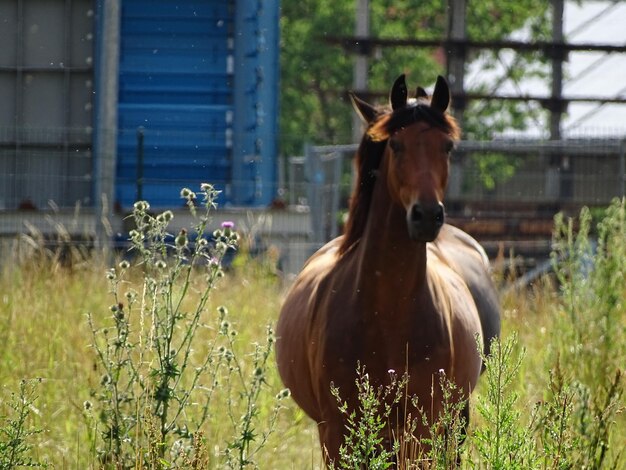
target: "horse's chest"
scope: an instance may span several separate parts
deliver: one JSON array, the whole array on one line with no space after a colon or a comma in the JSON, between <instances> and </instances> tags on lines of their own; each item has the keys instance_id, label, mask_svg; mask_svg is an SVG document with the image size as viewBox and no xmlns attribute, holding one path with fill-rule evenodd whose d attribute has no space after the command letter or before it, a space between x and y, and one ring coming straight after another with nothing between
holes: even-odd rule
<instances>
[{"instance_id":1,"label":"horse's chest","mask_svg":"<svg viewBox=\"0 0 626 470\"><path fill-rule=\"evenodd\" d=\"M352 370L357 362L387 369L403 369L406 364L439 364L441 356L447 351L449 344L447 325L439 316L430 314L432 309L428 302L416 296L408 299L397 298L394 302L385 305L369 300L364 295L361 299L357 297L351 305L337 303L336 307L329 310L335 313L329 317L326 326L326 339L323 351L326 363L333 362Z\"/></svg>"}]
</instances>

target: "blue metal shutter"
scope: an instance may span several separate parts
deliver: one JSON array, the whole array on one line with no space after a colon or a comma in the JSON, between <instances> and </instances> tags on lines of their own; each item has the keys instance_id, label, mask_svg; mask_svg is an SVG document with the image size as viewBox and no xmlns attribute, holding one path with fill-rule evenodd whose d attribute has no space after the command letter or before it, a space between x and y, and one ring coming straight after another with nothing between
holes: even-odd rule
<instances>
[{"instance_id":1,"label":"blue metal shutter","mask_svg":"<svg viewBox=\"0 0 626 470\"><path fill-rule=\"evenodd\" d=\"M122 5L119 84L116 202L127 208L137 199L138 128L144 133L142 198L159 207L174 207L183 204L178 194L182 186L196 190L201 182L210 182L225 190L231 176L230 156L232 144L233 99L232 84L233 25L234 9L232 0L124 0Z\"/></svg>"},{"instance_id":2,"label":"blue metal shutter","mask_svg":"<svg viewBox=\"0 0 626 470\"><path fill-rule=\"evenodd\" d=\"M234 51L234 105L232 187L232 202L237 205L254 206L268 206L276 194L278 112L279 54L279 0L236 0Z\"/></svg>"}]
</instances>

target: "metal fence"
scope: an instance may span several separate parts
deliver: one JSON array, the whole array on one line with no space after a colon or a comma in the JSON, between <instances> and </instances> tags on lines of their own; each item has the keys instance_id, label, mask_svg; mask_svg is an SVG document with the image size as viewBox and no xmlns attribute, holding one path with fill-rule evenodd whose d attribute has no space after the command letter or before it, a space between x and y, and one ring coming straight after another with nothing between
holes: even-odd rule
<instances>
[{"instance_id":1,"label":"metal fence","mask_svg":"<svg viewBox=\"0 0 626 470\"><path fill-rule=\"evenodd\" d=\"M617 138L551 141L537 140L461 141L452 158L446 204L450 215L459 217L498 212L502 215L524 209L528 211L543 209L550 217L560 210L573 212L584 206L604 206L609 204L612 198L626 195L626 167L625 162L626 140ZM347 207L347 201L351 188L351 179L346 177L346 170L358 146L354 145L308 146L305 156L289 160L290 176L306 178L287 182L294 193L293 200L306 201L315 223L312 229L312 237L319 244L337 235L341 224L341 214Z\"/></svg>"},{"instance_id":2,"label":"metal fence","mask_svg":"<svg viewBox=\"0 0 626 470\"><path fill-rule=\"evenodd\" d=\"M559 209L575 213L582 206L606 206L612 198L626 195L625 140L614 138L554 141L502 140L487 142L461 141L453 156L446 205L450 216L475 222L490 217L511 218L511 214L518 212L517 219L531 218L541 210L549 226L552 215ZM273 245L281 252L281 267L287 272L296 273L309 255L325 242L340 234L348 206L352 185L352 161L357 145L334 145L330 146L307 146L304 156L287 158L284 162L282 176L274 191L277 196L271 207L260 209L221 206L214 216L216 225L222 220L234 220L262 249ZM0 202L0 237L9 242L24 232L37 231L50 241L55 240L59 232L82 242L95 239L101 222L90 198L96 184L92 177L91 164L85 164L81 155L72 156L63 150L63 159L50 158L37 150L20 162L5 149L0 155ZM100 231L118 242L125 240L127 210L112 211L106 230ZM513 236L519 227L530 227L528 236L546 236L545 232L534 231L531 220L513 227L506 236ZM175 209L177 223L185 222L182 199L179 206L154 209ZM171 191L176 192L189 182L181 178ZM502 231L492 229L491 238L502 236ZM215 183L208 173L203 180ZM57 162L55 167L46 166L49 161ZM136 183L146 184L145 177Z\"/></svg>"}]
</instances>

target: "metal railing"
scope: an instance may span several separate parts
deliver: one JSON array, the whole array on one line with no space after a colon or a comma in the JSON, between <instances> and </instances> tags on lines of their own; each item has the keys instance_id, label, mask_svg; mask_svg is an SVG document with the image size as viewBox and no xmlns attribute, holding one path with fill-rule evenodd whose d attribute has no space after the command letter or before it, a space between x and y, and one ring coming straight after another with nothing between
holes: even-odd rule
<instances>
[{"instance_id":1,"label":"metal railing","mask_svg":"<svg viewBox=\"0 0 626 470\"><path fill-rule=\"evenodd\" d=\"M555 141L499 140L488 142L461 141L453 157L446 204L449 211L460 217L466 216L478 220L497 212L503 217L521 207L542 207L548 212L567 208L573 211L582 206L606 206L612 198L626 195L625 140L616 138ZM357 145L333 145L329 146L307 146L304 156L288 158L285 162L284 180L271 190L280 197L277 204L267 208L231 208L221 205L219 214L230 217L268 217L274 221L258 233L268 242L280 246L287 272L296 272L315 249L341 233L352 187L352 159L357 149ZM47 159L37 153L20 162L8 148L0 151L0 236L6 238L27 231L29 226L53 234L58 221L75 231L79 240L93 237L98 218L91 197L95 183L88 154L75 152L71 155L62 152ZM111 222L111 233L122 238L124 211L115 213L116 219ZM189 180L171 181L175 196L182 186L189 186ZM139 188L150 188L151 180L140 174ZM77 203L84 208L76 216L74 208ZM206 181L211 182L211 174L206 174ZM493 168L486 164L492 158ZM484 180L492 176L491 184Z\"/></svg>"},{"instance_id":2,"label":"metal railing","mask_svg":"<svg viewBox=\"0 0 626 470\"><path fill-rule=\"evenodd\" d=\"M473 205L480 205L484 212L491 206L505 212L523 204L548 207L555 211L564 208L574 209L578 207L608 205L612 198L626 195L626 138L590 138L555 141L527 140L460 141L452 158L447 199L461 214ZM290 173L286 185L290 190L290 200L305 200L311 211L312 237L319 245L338 235L340 228L339 214L346 209L346 201L351 189L350 179L345 177L358 146L353 145L306 146L304 157L289 159Z\"/></svg>"}]
</instances>

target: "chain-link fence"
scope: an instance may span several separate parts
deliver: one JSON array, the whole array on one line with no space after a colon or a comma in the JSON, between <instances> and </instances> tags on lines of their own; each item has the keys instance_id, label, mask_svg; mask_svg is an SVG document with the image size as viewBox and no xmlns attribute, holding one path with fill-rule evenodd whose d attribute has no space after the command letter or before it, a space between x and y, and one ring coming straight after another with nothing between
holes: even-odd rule
<instances>
[{"instance_id":1,"label":"chain-link fence","mask_svg":"<svg viewBox=\"0 0 626 470\"><path fill-rule=\"evenodd\" d=\"M460 142L452 158L446 204L448 220L469 232L481 241L492 255L503 248L514 246L522 255L545 256L550 248L553 216L560 211L574 216L582 206L599 207L607 206L612 198L626 195L625 153L626 140L615 138L588 138L557 141L510 139L485 142L471 141ZM294 199L307 202L313 221L311 238L318 246L341 232L351 191L350 163L358 145L308 146L305 156L289 160L289 166L294 167L289 174L303 179L288 182L288 186L298 192Z\"/></svg>"},{"instance_id":2,"label":"chain-link fence","mask_svg":"<svg viewBox=\"0 0 626 470\"><path fill-rule=\"evenodd\" d=\"M534 246L548 247L553 216L558 210L574 214L583 206L604 207L614 197L625 195L625 140L605 138L556 141L500 140L488 142L461 141L453 155L446 204L449 220L470 232L486 245L491 254L507 240L517 240L517 247ZM129 208L111 207L105 229L98 231L100 213L92 201L97 178L94 174L89 149L22 149L18 155L14 149L0 149L0 235L5 241L11 241L21 234L37 232L48 243L57 243L61 232L65 242L93 243L97 234L106 234L111 245L124 246L128 230L126 218ZM304 156L285 159L281 176L272 191L277 197L271 207L251 209L222 205L215 214L216 226L222 220L234 220L244 233L257 254L275 246L280 253L280 266L285 272L296 273L309 255L325 242L342 232L353 182L352 161L357 145L307 146ZM182 199L179 206L154 208L176 210L176 229L187 222ZM168 180L167 189L176 194L180 188L191 185L189 179ZM213 181L208 171L203 175L194 174L192 180L202 179L227 189L232 182ZM136 184L151 184L144 175Z\"/></svg>"}]
</instances>

